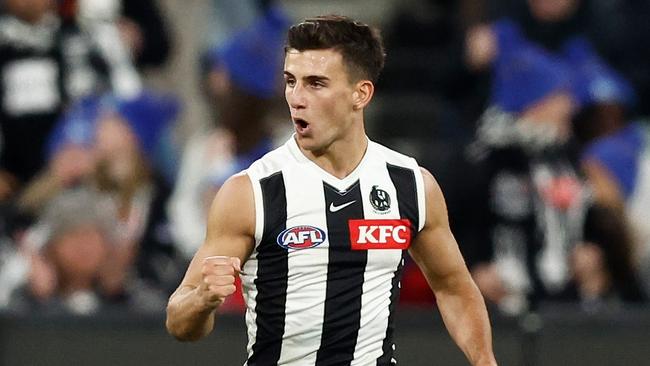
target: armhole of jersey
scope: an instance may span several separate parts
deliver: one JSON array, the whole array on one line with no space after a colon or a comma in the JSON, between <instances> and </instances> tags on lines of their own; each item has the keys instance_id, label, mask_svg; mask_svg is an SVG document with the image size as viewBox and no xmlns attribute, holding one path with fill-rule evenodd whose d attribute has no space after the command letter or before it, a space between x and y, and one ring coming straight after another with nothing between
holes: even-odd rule
<instances>
[{"instance_id":1,"label":"armhole of jersey","mask_svg":"<svg viewBox=\"0 0 650 366\"><path fill-rule=\"evenodd\" d=\"M247 175L251 181L251 184L253 188L254 197L255 215L255 249L261 241L263 235L264 221L264 214L263 199L262 195L261 186L258 179L251 176L249 171Z\"/></svg>"},{"instance_id":2,"label":"armhole of jersey","mask_svg":"<svg viewBox=\"0 0 650 366\"><path fill-rule=\"evenodd\" d=\"M416 189L417 193L419 222L418 232L422 230L425 224L426 220L426 196L424 186L424 180L422 172L420 166L416 163L414 172L415 177Z\"/></svg>"}]
</instances>

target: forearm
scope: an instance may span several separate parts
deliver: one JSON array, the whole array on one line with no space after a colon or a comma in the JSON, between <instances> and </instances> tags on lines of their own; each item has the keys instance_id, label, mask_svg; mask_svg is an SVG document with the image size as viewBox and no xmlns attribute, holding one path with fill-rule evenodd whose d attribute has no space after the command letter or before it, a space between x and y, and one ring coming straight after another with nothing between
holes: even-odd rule
<instances>
[{"instance_id":1,"label":"forearm","mask_svg":"<svg viewBox=\"0 0 650 366\"><path fill-rule=\"evenodd\" d=\"M167 313L166 326L169 333L178 339L184 341L195 341L207 335L212 331L214 324L214 316L217 306L212 305L208 305L196 294L197 289L189 286L183 286L176 291L170 298L167 308Z\"/></svg>"},{"instance_id":2,"label":"forearm","mask_svg":"<svg viewBox=\"0 0 650 366\"><path fill-rule=\"evenodd\" d=\"M489 319L483 298L471 279L467 279L456 285L453 289L437 291L436 293L438 306L446 326L451 336L467 357L472 365L496 365L492 349L491 329Z\"/></svg>"}]
</instances>

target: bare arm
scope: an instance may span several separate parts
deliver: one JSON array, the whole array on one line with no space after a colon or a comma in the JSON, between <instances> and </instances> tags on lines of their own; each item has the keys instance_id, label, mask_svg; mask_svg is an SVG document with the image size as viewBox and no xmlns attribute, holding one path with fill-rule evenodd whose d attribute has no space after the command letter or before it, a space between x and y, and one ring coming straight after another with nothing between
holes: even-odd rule
<instances>
[{"instance_id":1,"label":"bare arm","mask_svg":"<svg viewBox=\"0 0 650 366\"><path fill-rule=\"evenodd\" d=\"M443 195L437 183L431 174L423 169L424 180L426 195L426 221L424 227L410 249L410 253L423 272L436 297L439 309L449 333L473 365L497 365L492 350L491 328L484 301L468 271L449 226L446 206Z\"/></svg>"},{"instance_id":2,"label":"bare arm","mask_svg":"<svg viewBox=\"0 0 650 366\"><path fill-rule=\"evenodd\" d=\"M242 174L231 177L221 188L214 199L209 213L206 239L193 258L183 280L178 288L171 296L168 303L166 325L168 332L180 340L197 340L209 334L213 329L216 309L223 303L224 299L235 291L234 280L242 265L247 259L253 249L255 220L253 192L250 180L246 175Z\"/></svg>"}]
</instances>

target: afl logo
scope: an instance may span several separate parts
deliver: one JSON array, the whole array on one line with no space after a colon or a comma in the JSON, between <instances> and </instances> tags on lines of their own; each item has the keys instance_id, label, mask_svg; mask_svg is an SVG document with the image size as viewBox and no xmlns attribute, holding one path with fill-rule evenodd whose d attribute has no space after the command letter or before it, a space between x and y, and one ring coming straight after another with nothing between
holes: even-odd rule
<instances>
[{"instance_id":1,"label":"afl logo","mask_svg":"<svg viewBox=\"0 0 650 366\"><path fill-rule=\"evenodd\" d=\"M296 226L285 230L280 233L277 238L277 244L286 249L305 249L317 246L325 241L326 236L324 230L311 226L303 225L301 226Z\"/></svg>"},{"instance_id":2,"label":"afl logo","mask_svg":"<svg viewBox=\"0 0 650 366\"><path fill-rule=\"evenodd\" d=\"M389 194L385 191L376 187L376 185L372 187L369 198L371 204L374 209L381 212L384 212L390 209L391 201Z\"/></svg>"}]
</instances>

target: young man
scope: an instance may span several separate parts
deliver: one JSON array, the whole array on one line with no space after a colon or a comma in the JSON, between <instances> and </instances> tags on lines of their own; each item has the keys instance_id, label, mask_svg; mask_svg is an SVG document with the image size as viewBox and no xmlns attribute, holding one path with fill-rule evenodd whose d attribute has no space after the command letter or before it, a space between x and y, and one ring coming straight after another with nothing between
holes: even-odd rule
<instances>
[{"instance_id":1,"label":"young man","mask_svg":"<svg viewBox=\"0 0 650 366\"><path fill-rule=\"evenodd\" d=\"M446 325L455 340L473 365L494 365L489 321L483 300L468 272L449 227L443 196L435 180L412 159L368 140L365 134L363 112L373 96L375 82L384 62L383 46L377 33L366 25L339 16L325 16L307 20L290 28L285 53L285 92L296 134L284 145L263 157L242 173L232 177L222 186L211 207L206 240L195 256L182 283L170 299L167 311L167 330L181 340L195 340L207 335L213 328L215 311L228 295L233 294L235 275L241 275L247 305L248 365L394 365L392 337L394 313L404 255L407 249L423 270L435 294Z\"/></svg>"}]
</instances>

